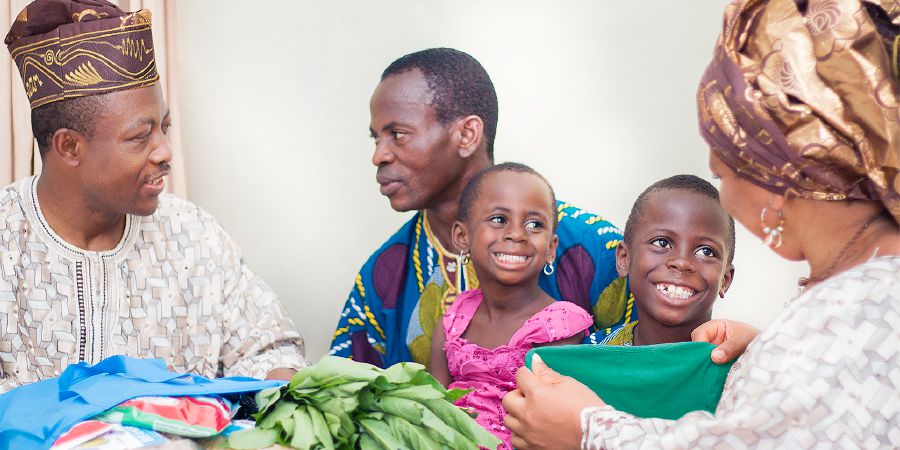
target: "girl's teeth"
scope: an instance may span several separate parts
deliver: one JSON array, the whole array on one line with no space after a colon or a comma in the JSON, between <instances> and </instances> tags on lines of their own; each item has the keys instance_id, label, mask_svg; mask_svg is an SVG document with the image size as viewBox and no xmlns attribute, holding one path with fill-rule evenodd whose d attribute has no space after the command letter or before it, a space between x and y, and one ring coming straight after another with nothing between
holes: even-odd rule
<instances>
[{"instance_id":1,"label":"girl's teeth","mask_svg":"<svg viewBox=\"0 0 900 450\"><path fill-rule=\"evenodd\" d=\"M523 263L527 260L525 256L512 255L502 254L498 254L498 259L503 262L508 263Z\"/></svg>"}]
</instances>

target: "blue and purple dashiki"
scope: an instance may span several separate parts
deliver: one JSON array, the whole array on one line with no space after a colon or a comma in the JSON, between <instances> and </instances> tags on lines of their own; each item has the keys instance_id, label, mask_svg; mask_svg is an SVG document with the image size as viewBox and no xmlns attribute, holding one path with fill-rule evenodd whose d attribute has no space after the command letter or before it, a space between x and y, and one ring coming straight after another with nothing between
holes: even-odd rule
<instances>
[{"instance_id":1,"label":"blue and purple dashiki","mask_svg":"<svg viewBox=\"0 0 900 450\"><path fill-rule=\"evenodd\" d=\"M463 290L478 288L478 282L471 264L465 265L461 274L456 254L444 249L430 230L426 213L418 212L367 260L358 275L341 315L329 354L386 367L398 362L413 361L429 365L432 330L459 291L457 284L462 284ZM584 342L599 342L622 324L636 320L636 311L626 289L606 289L612 285L622 285L625 279L619 279L615 267L615 250L622 237L618 229L602 218L566 203L557 202L559 225L557 231L559 242L554 273L548 276L541 273L539 284L552 298L569 300L592 314L595 326Z\"/></svg>"}]
</instances>

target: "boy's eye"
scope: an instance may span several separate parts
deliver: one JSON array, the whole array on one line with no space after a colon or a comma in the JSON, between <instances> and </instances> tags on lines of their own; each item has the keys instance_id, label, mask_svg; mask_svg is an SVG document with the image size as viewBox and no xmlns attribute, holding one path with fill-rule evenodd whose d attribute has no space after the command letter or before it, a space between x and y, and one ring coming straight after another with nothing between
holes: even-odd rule
<instances>
[{"instance_id":1,"label":"boy's eye","mask_svg":"<svg viewBox=\"0 0 900 450\"><path fill-rule=\"evenodd\" d=\"M653 245L663 248L669 248L671 247L671 243L668 239L664 238L656 238L649 242Z\"/></svg>"},{"instance_id":2,"label":"boy's eye","mask_svg":"<svg viewBox=\"0 0 900 450\"><path fill-rule=\"evenodd\" d=\"M487 219L491 222L493 222L498 224L502 224L506 223L506 218L503 216L495 215L497 216L492 216Z\"/></svg>"},{"instance_id":3,"label":"boy's eye","mask_svg":"<svg viewBox=\"0 0 900 450\"><path fill-rule=\"evenodd\" d=\"M700 246L695 252L695 254L700 255L707 257L717 257L718 255L716 251L711 248L707 246Z\"/></svg>"},{"instance_id":4,"label":"boy's eye","mask_svg":"<svg viewBox=\"0 0 900 450\"><path fill-rule=\"evenodd\" d=\"M537 220L531 220L526 223L525 226L526 229L540 229L544 227L543 223L541 221Z\"/></svg>"}]
</instances>

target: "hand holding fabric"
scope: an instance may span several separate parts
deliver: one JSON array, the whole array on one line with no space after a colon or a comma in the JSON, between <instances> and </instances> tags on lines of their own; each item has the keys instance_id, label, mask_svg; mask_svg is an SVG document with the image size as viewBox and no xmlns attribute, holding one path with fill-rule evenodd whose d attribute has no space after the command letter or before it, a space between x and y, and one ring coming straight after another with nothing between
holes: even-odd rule
<instances>
[{"instance_id":1,"label":"hand holding fabric","mask_svg":"<svg viewBox=\"0 0 900 450\"><path fill-rule=\"evenodd\" d=\"M511 442L516 449L580 449L582 434L580 417L582 410L588 407L605 406L604 402L586 386L570 377L563 376L546 366L539 356L535 354L532 361L533 371L523 367L518 370L517 377L518 389L510 392L503 399L503 405L507 412L504 423L512 433Z\"/></svg>"},{"instance_id":2,"label":"hand holding fabric","mask_svg":"<svg viewBox=\"0 0 900 450\"><path fill-rule=\"evenodd\" d=\"M760 330L746 323L722 319L717 319L706 322L695 329L690 336L693 342L707 342L718 346L711 353L711 360L719 365L730 362L742 355L752 341L760 334Z\"/></svg>"}]
</instances>

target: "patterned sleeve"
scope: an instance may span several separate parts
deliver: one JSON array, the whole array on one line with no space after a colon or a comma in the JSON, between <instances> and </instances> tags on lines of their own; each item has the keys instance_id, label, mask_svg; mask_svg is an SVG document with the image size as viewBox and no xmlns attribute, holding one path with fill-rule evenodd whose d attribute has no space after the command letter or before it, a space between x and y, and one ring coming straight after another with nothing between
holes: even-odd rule
<instances>
[{"instance_id":1,"label":"patterned sleeve","mask_svg":"<svg viewBox=\"0 0 900 450\"><path fill-rule=\"evenodd\" d=\"M622 238L619 229L599 215L594 214L567 203L561 202L557 207L559 224L558 231L560 245L556 266L556 284L558 291L558 298L572 301L594 315L594 321L598 326L608 327L623 323L628 315L633 315L632 320L636 319L636 313L631 310L626 310L624 301L629 295L611 295L606 291L618 277L616 269L616 248Z\"/></svg>"},{"instance_id":2,"label":"patterned sleeve","mask_svg":"<svg viewBox=\"0 0 900 450\"><path fill-rule=\"evenodd\" d=\"M386 351L385 335L378 322L374 320L374 315L367 299L366 293L374 295L374 287L364 285L362 274L370 267L371 260L365 264L360 272L356 277L354 284L342 310L338 325L334 335L329 355L351 358L357 361L369 363L383 368Z\"/></svg>"},{"instance_id":3,"label":"patterned sleeve","mask_svg":"<svg viewBox=\"0 0 900 450\"><path fill-rule=\"evenodd\" d=\"M753 342L731 371L715 415L704 412L690 413L677 420L643 419L606 407L585 409L582 413L583 448L595 449L630 448L710 448L721 446L732 448L812 448L826 443L843 448L892 448L900 446L900 403L895 376L900 359L900 345L896 325L900 312L898 265L886 269L878 267L870 271L870 278L855 276L841 277L794 301L776 322Z\"/></svg>"},{"instance_id":4,"label":"patterned sleeve","mask_svg":"<svg viewBox=\"0 0 900 450\"><path fill-rule=\"evenodd\" d=\"M230 281L226 286L223 322L223 340L221 362L224 376L249 376L263 379L270 370L277 368L292 368L297 369L307 366L303 339L286 310L270 287L247 267L241 258L239 250L232 240L223 232L229 251L225 262Z\"/></svg>"}]
</instances>

